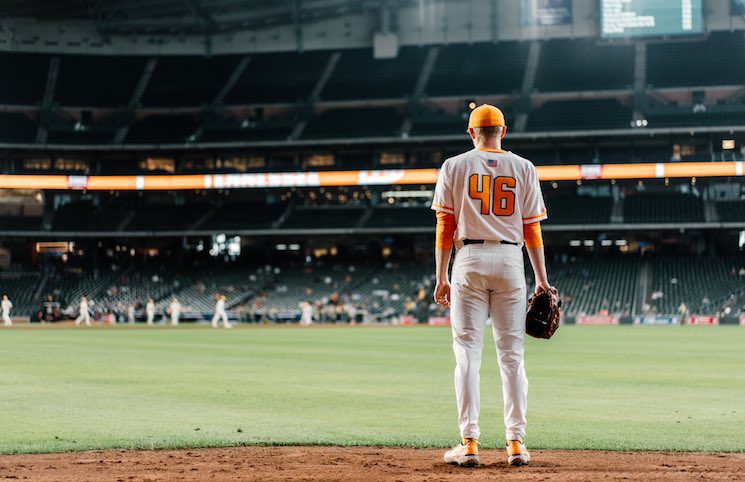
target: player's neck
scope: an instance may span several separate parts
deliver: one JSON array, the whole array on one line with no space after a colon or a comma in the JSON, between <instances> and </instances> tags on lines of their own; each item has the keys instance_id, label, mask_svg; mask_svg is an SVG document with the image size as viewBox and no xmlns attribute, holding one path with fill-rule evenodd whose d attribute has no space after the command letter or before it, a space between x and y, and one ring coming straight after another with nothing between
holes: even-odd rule
<instances>
[{"instance_id":1,"label":"player's neck","mask_svg":"<svg viewBox=\"0 0 745 482\"><path fill-rule=\"evenodd\" d=\"M474 142L474 147L480 150L491 151L502 151L501 143L501 139L497 138L491 138L489 139L481 140L478 142Z\"/></svg>"}]
</instances>

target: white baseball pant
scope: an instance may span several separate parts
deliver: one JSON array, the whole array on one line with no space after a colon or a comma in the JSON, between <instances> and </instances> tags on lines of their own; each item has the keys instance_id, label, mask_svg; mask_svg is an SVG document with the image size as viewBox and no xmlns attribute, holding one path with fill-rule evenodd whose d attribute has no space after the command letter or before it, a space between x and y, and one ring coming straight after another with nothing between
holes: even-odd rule
<instances>
[{"instance_id":1,"label":"white baseball pant","mask_svg":"<svg viewBox=\"0 0 745 482\"><path fill-rule=\"evenodd\" d=\"M12 326L12 321L9 315L9 312L3 311L2 313L2 317L4 324L4 326Z\"/></svg>"},{"instance_id":2,"label":"white baseball pant","mask_svg":"<svg viewBox=\"0 0 745 482\"><path fill-rule=\"evenodd\" d=\"M451 288L451 323L453 338L453 348L456 360L455 385L461 435L465 438L477 438L481 435L478 423L480 408L480 371L484 332L487 319L490 315L501 373L504 404L504 419L506 440L521 439L525 436L528 382L525 372L524 361L524 347L526 300L526 284L521 247L487 241L484 245L474 244L463 246L460 242L453 266Z\"/></svg>"},{"instance_id":3,"label":"white baseball pant","mask_svg":"<svg viewBox=\"0 0 745 482\"><path fill-rule=\"evenodd\" d=\"M218 320L222 320L224 326L228 326L229 322L228 317L226 311L222 310L219 310L214 313L211 323L211 324L213 328L218 326Z\"/></svg>"},{"instance_id":4,"label":"white baseball pant","mask_svg":"<svg viewBox=\"0 0 745 482\"><path fill-rule=\"evenodd\" d=\"M91 326L90 314L86 311L79 313L79 315L75 321L76 325L80 325L80 324L83 320L87 326Z\"/></svg>"}]
</instances>

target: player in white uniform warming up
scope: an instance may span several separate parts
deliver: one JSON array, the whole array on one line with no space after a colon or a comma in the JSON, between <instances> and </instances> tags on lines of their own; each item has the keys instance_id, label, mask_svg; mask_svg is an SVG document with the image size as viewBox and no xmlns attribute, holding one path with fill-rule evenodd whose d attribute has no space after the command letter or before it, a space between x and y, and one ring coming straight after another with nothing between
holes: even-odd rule
<instances>
[{"instance_id":1,"label":"player in white uniform warming up","mask_svg":"<svg viewBox=\"0 0 745 482\"><path fill-rule=\"evenodd\" d=\"M526 292L522 246L526 246L539 288L549 289L539 222L547 218L536 170L531 162L501 148L501 139L506 133L503 113L491 105L482 105L471 112L468 128L475 149L444 161L438 177L432 207L437 212L436 271L435 301L442 306L450 306L453 346L456 362L455 383L461 443L445 454L444 461L464 466L478 466L478 451L480 399L480 369L486 320L491 316L502 381L508 461L511 465L526 465L531 458L523 442L525 436L528 386L523 359L525 330ZM452 288L447 276L453 244L457 248L452 270Z\"/></svg>"},{"instance_id":2,"label":"player in white uniform warming up","mask_svg":"<svg viewBox=\"0 0 745 482\"><path fill-rule=\"evenodd\" d=\"M229 323L225 307L226 303L226 295L219 295L216 303L215 310L211 323L213 328L217 328L218 324L218 320L222 320L224 328L232 328L232 325Z\"/></svg>"},{"instance_id":3,"label":"player in white uniform warming up","mask_svg":"<svg viewBox=\"0 0 745 482\"><path fill-rule=\"evenodd\" d=\"M10 317L10 311L13 306L12 302L9 299L7 295L3 295L1 305L2 313L2 317L5 327L9 327L12 326L12 321Z\"/></svg>"},{"instance_id":4,"label":"player in white uniform warming up","mask_svg":"<svg viewBox=\"0 0 745 482\"><path fill-rule=\"evenodd\" d=\"M155 315L155 303L153 299L151 297L146 304L146 315L147 325L153 325L153 323Z\"/></svg>"},{"instance_id":5,"label":"player in white uniform warming up","mask_svg":"<svg viewBox=\"0 0 745 482\"><path fill-rule=\"evenodd\" d=\"M76 326L79 326L82 321L85 321L86 326L91 326L89 307L87 297L83 296L80 301L79 310L79 316L75 319Z\"/></svg>"},{"instance_id":6,"label":"player in white uniform warming up","mask_svg":"<svg viewBox=\"0 0 745 482\"><path fill-rule=\"evenodd\" d=\"M177 326L179 322L180 313L181 305L178 300L174 297L169 307L169 311L171 319L171 326Z\"/></svg>"}]
</instances>

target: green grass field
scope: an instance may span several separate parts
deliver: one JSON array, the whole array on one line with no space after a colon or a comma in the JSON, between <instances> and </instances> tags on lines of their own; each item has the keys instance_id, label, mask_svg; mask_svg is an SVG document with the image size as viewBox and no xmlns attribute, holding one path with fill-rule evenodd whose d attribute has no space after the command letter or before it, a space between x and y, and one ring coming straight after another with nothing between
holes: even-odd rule
<instances>
[{"instance_id":1,"label":"green grass field","mask_svg":"<svg viewBox=\"0 0 745 482\"><path fill-rule=\"evenodd\" d=\"M17 328L0 330L0 453L46 452L106 448L155 448L268 444L344 444L426 446L448 446L458 439L452 378L453 362L449 329L426 327L247 327L230 330L115 327L104 329ZM745 327L670 327L564 326L550 342L529 340L527 366L530 382L528 442L532 448L745 451ZM489 335L482 372L482 443L487 447L502 445L501 392L495 353Z\"/></svg>"}]
</instances>

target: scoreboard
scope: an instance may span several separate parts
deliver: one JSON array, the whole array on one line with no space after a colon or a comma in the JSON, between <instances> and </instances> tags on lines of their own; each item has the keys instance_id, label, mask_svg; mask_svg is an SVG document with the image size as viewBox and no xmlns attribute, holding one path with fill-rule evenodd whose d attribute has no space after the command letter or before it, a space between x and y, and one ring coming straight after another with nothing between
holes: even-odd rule
<instances>
[{"instance_id":1,"label":"scoreboard","mask_svg":"<svg viewBox=\"0 0 745 482\"><path fill-rule=\"evenodd\" d=\"M703 19L702 0L600 0L601 38L643 37L700 34L704 32Z\"/></svg>"}]
</instances>

